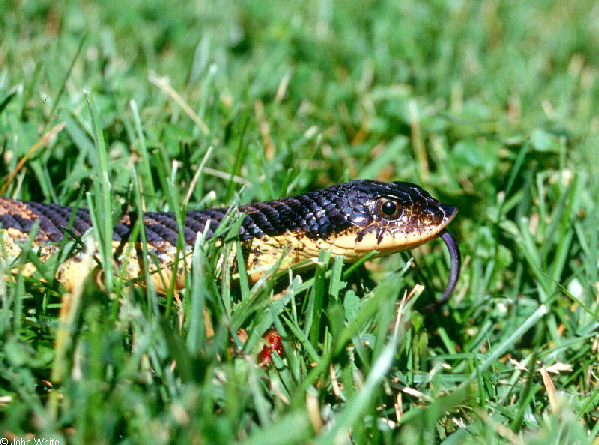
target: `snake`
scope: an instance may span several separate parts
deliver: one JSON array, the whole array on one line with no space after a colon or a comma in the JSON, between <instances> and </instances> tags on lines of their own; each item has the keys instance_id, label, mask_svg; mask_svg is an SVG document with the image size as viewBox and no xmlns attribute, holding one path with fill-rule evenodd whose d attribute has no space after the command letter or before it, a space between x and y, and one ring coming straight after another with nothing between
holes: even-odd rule
<instances>
[{"instance_id":1,"label":"snake","mask_svg":"<svg viewBox=\"0 0 599 445\"><path fill-rule=\"evenodd\" d=\"M350 263L360 260L366 255L379 256L412 249L439 237L446 243L450 257L450 271L447 285L439 300L423 309L429 311L446 301L453 292L459 277L461 263L459 246L447 228L458 212L457 208L440 202L418 185L407 182L386 182L371 180L354 180L294 196L237 206L241 221L234 236L240 242L243 262L251 280L256 281L275 266L280 271L317 265L320 251L324 249ZM130 280L150 280L158 292L184 287L186 272L191 271L193 251L200 236L202 242L213 239L221 244L224 236L220 226L231 219L232 207L187 210L179 223L174 212L146 212L141 216L126 211L113 228L111 259L121 275ZM25 251L32 251L42 263L60 253L64 255L64 242L79 238L78 246L72 247L55 269L55 278L69 291L91 272L89 257L97 254L98 240L88 249L81 247L82 237L88 239L94 225L89 210L47 203L32 202L0 197L0 224L2 235L0 258L4 270L15 270L26 276L33 276L38 268L31 262L19 261ZM142 217L146 244L143 250L138 238L132 241L133 229L137 220ZM230 250L231 261L237 261L235 248Z\"/></svg>"}]
</instances>

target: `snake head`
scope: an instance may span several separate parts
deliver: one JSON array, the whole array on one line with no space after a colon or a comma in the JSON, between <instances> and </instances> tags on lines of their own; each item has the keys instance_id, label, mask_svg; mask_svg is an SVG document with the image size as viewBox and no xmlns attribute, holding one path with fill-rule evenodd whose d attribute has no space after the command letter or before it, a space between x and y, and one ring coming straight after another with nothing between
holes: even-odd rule
<instances>
[{"instance_id":1,"label":"snake head","mask_svg":"<svg viewBox=\"0 0 599 445\"><path fill-rule=\"evenodd\" d=\"M332 242L337 248L355 252L359 255L367 251L375 250L381 253L390 253L411 249L439 236L445 227L450 223L457 213L457 208L441 203L433 198L424 190L415 184L403 182L352 181L345 196L347 200L346 215L348 227L334 236Z\"/></svg>"}]
</instances>

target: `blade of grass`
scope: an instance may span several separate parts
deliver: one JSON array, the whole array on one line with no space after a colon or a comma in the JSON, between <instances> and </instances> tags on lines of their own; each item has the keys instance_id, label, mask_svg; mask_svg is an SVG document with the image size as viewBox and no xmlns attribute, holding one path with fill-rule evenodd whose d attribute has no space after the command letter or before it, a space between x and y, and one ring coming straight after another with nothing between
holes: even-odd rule
<instances>
[{"instance_id":1,"label":"blade of grass","mask_svg":"<svg viewBox=\"0 0 599 445\"><path fill-rule=\"evenodd\" d=\"M108 157L99 114L92 95L87 90L84 93L92 121L92 126L96 151L97 155L99 159L97 175L100 183L99 190L94 194L95 206L91 203L91 198L88 194L88 201L90 204L90 212L94 221L94 225L97 229L100 255L102 259L106 289L110 291L113 286L112 239L112 194L111 185L109 177Z\"/></svg>"},{"instance_id":2,"label":"blade of grass","mask_svg":"<svg viewBox=\"0 0 599 445\"><path fill-rule=\"evenodd\" d=\"M56 110L65 90L67 82L70 77L76 61L77 61L80 55L87 37L87 34L84 34L80 41L75 54L72 59L63 81L62 80L61 86L54 100L52 108L46 119L46 126L50 123L54 117Z\"/></svg>"},{"instance_id":3,"label":"blade of grass","mask_svg":"<svg viewBox=\"0 0 599 445\"><path fill-rule=\"evenodd\" d=\"M542 305L530 315L521 326L520 326L503 341L490 352L480 366L476 370L472 372L468 380L461 385L465 385L471 381L477 379L479 373L486 371L495 361L509 349L514 347L515 344L519 339L523 335L542 318L547 314L547 306Z\"/></svg>"},{"instance_id":4,"label":"blade of grass","mask_svg":"<svg viewBox=\"0 0 599 445\"><path fill-rule=\"evenodd\" d=\"M153 202L156 198L156 194L153 182L153 178L150 163L150 156L149 156L144 133L136 100L132 100L129 102L133 115L135 124L135 128L139 142L142 160L143 172L143 196L150 198Z\"/></svg>"},{"instance_id":5,"label":"blade of grass","mask_svg":"<svg viewBox=\"0 0 599 445\"><path fill-rule=\"evenodd\" d=\"M205 296L204 273L204 267L205 257L203 249L203 237L201 233L197 235L192 256L192 269L193 273L191 279L191 305L188 320L187 347L192 356L196 356L204 347L206 339L206 333L204 323Z\"/></svg>"},{"instance_id":6,"label":"blade of grass","mask_svg":"<svg viewBox=\"0 0 599 445\"><path fill-rule=\"evenodd\" d=\"M324 274L325 270L328 265L331 255L330 251L325 250L321 250L319 254L319 258L314 277L314 282L308 300L307 312L305 326L306 333L309 333L310 342L314 347L318 347L321 328L321 322L323 307L325 304L325 279Z\"/></svg>"}]
</instances>

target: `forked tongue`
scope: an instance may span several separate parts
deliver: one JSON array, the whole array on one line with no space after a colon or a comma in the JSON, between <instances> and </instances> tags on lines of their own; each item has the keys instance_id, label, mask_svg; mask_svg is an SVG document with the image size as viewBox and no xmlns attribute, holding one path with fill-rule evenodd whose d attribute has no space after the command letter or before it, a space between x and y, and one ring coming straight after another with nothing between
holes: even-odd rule
<instances>
[{"instance_id":1,"label":"forked tongue","mask_svg":"<svg viewBox=\"0 0 599 445\"><path fill-rule=\"evenodd\" d=\"M454 290L458 280L460 271L461 261L461 257L459 247L452 235L448 230L442 230L441 237L447 246L450 256L450 274L447 286L440 299L426 306L419 311L425 313L431 312L439 307L448 300Z\"/></svg>"}]
</instances>

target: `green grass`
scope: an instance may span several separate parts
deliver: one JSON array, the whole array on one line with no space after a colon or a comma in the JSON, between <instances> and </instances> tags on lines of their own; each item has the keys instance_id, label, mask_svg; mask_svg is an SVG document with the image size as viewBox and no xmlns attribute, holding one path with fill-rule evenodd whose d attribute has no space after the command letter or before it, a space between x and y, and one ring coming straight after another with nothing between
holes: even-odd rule
<instances>
[{"instance_id":1,"label":"green grass","mask_svg":"<svg viewBox=\"0 0 599 445\"><path fill-rule=\"evenodd\" d=\"M54 439L62 443L204 443L208 444L391 443L597 444L599 425L597 373L599 178L598 11L593 2L520 2L368 1L246 2L72 1L0 1L0 175L4 196L93 208L106 287L100 290L91 279L70 299L56 283L40 280L52 276L56 263L39 264L36 276L4 275L11 265L0 262L0 436ZM460 242L464 263L457 292L443 309L424 318L416 309L439 294L447 281L448 263L441 241L350 269L323 252L317 269L284 283L268 277L252 287L242 269L239 279L217 261L222 250L240 248L234 240L219 248L208 242L195 250L185 290L161 296L110 273L106 241L113 223L125 211L175 210L180 218L184 210L270 199L357 178L417 181L439 199L461 209L451 229ZM281 335L285 353L266 368L255 365L264 333L274 327ZM56 136L32 149L53 127L63 123ZM403 295L424 284L406 304ZM37 260L32 252L21 260Z\"/></svg>"}]
</instances>

